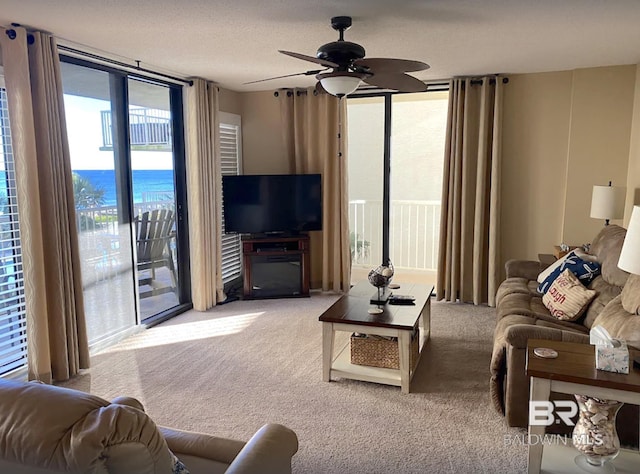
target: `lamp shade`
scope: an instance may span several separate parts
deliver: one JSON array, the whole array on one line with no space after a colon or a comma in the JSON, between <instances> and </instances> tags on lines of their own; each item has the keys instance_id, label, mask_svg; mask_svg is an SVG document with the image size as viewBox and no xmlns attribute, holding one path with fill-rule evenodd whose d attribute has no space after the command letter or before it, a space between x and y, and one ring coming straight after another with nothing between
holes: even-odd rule
<instances>
[{"instance_id":1,"label":"lamp shade","mask_svg":"<svg viewBox=\"0 0 640 474\"><path fill-rule=\"evenodd\" d=\"M595 185L593 188L590 217L602 219L621 219L624 215L625 196L626 188L622 187L606 186Z\"/></svg>"},{"instance_id":2,"label":"lamp shade","mask_svg":"<svg viewBox=\"0 0 640 474\"><path fill-rule=\"evenodd\" d=\"M618 264L619 268L627 272L640 275L640 206L634 206L624 242L622 248Z\"/></svg>"},{"instance_id":3,"label":"lamp shade","mask_svg":"<svg viewBox=\"0 0 640 474\"><path fill-rule=\"evenodd\" d=\"M330 94L339 97L343 97L355 91L360 84L362 76L353 73L345 72L331 72L333 73L318 74L316 77L320 82L323 88Z\"/></svg>"}]
</instances>

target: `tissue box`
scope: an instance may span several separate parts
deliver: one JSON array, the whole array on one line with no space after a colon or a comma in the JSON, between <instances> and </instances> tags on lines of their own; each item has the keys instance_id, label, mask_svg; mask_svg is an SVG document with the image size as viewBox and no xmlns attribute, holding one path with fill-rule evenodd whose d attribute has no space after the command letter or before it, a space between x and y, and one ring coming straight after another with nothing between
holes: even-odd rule
<instances>
[{"instance_id":1,"label":"tissue box","mask_svg":"<svg viewBox=\"0 0 640 474\"><path fill-rule=\"evenodd\" d=\"M618 347L608 347L604 345L595 345L595 352L596 368L599 370L627 374L629 373L629 352L626 344L624 341L620 341L621 345Z\"/></svg>"}]
</instances>

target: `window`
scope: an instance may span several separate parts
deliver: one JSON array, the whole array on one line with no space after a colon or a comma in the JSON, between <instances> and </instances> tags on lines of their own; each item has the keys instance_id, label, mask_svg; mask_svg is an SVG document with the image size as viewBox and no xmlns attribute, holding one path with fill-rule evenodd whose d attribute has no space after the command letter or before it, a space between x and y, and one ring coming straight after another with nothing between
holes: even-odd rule
<instances>
[{"instance_id":1,"label":"window","mask_svg":"<svg viewBox=\"0 0 640 474\"><path fill-rule=\"evenodd\" d=\"M220 134L220 143L221 175L236 175L241 174L241 119L238 115L226 113L220 113L220 122L219 126ZM240 236L236 234L224 234L224 214L222 217L222 279L225 284L239 277L241 273L241 247Z\"/></svg>"},{"instance_id":2,"label":"window","mask_svg":"<svg viewBox=\"0 0 640 474\"><path fill-rule=\"evenodd\" d=\"M16 191L16 184L10 132L6 90L0 75L0 155L1 159L0 164L0 375L24 367L27 361L26 332L26 314L21 250Z\"/></svg>"}]
</instances>

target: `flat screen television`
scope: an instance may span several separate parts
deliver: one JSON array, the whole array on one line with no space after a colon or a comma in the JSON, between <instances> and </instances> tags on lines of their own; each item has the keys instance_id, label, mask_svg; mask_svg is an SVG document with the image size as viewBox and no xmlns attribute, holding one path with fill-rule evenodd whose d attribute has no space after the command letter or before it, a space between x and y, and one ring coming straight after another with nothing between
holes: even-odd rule
<instances>
[{"instance_id":1,"label":"flat screen television","mask_svg":"<svg viewBox=\"0 0 640 474\"><path fill-rule=\"evenodd\" d=\"M294 174L290 175L235 175L222 177L223 205L225 232L247 234L269 234L273 233L294 234L322 229L322 187L320 174Z\"/></svg>"}]
</instances>

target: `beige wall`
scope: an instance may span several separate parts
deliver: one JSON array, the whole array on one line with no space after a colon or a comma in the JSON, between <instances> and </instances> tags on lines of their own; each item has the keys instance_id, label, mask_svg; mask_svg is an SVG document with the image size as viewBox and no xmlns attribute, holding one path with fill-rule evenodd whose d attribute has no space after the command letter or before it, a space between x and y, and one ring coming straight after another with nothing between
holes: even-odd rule
<instances>
[{"instance_id":1,"label":"beige wall","mask_svg":"<svg viewBox=\"0 0 640 474\"><path fill-rule=\"evenodd\" d=\"M590 242L604 224L602 220L589 218L593 185L606 185L609 181L618 186L626 186L634 95L636 65L600 68L582 69L573 72L572 109L569 139L568 174L564 213L562 240L567 243L576 245ZM622 224L622 219L611 223Z\"/></svg>"},{"instance_id":2,"label":"beige wall","mask_svg":"<svg viewBox=\"0 0 640 474\"><path fill-rule=\"evenodd\" d=\"M513 75L504 90L503 149L501 202L502 244L501 253L503 261L513 258L537 258L538 253L551 252L554 245L561 241L567 158L568 149L572 75L570 71L539 74Z\"/></svg>"},{"instance_id":3,"label":"beige wall","mask_svg":"<svg viewBox=\"0 0 640 474\"><path fill-rule=\"evenodd\" d=\"M219 110L223 112L231 113L241 115L242 110L241 109L240 93L221 88L220 87L218 98L219 106Z\"/></svg>"},{"instance_id":4,"label":"beige wall","mask_svg":"<svg viewBox=\"0 0 640 474\"><path fill-rule=\"evenodd\" d=\"M551 253L557 243L582 244L590 241L604 223L589 217L592 186L596 184L607 184L609 180L620 186L627 185L631 134L631 123L636 83L636 65L536 74L513 75L505 89L504 106L502 201L502 261L512 258L537 258L538 253ZM640 138L640 123L636 134Z\"/></svg>"},{"instance_id":5,"label":"beige wall","mask_svg":"<svg viewBox=\"0 0 640 474\"><path fill-rule=\"evenodd\" d=\"M631 215L633 205L640 205L640 65L636 65L635 91L635 95L631 133L629 156L629 163L627 175L627 195L624 224L628 225Z\"/></svg>"},{"instance_id":6,"label":"beige wall","mask_svg":"<svg viewBox=\"0 0 640 474\"><path fill-rule=\"evenodd\" d=\"M282 136L282 120L281 122L279 100L274 96L273 91L241 93L240 98L243 134L243 170L245 174L286 174L290 173L288 161L286 157Z\"/></svg>"}]
</instances>

